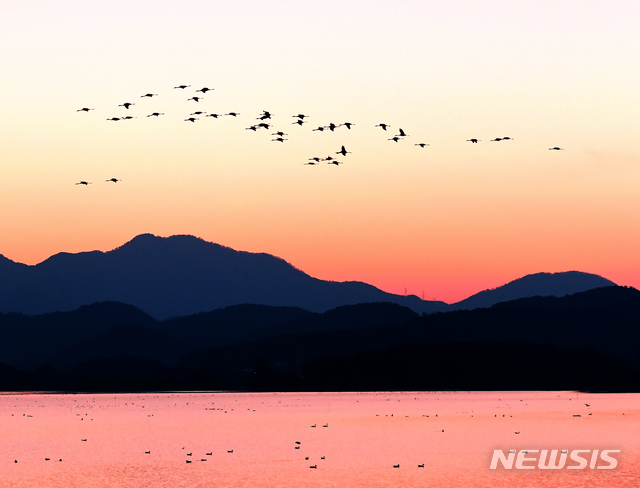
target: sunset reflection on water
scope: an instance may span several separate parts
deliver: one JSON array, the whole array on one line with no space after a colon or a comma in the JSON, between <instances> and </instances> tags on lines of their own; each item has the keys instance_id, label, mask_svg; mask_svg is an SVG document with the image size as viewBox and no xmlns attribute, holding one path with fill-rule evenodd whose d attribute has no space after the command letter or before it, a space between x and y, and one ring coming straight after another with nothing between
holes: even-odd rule
<instances>
[{"instance_id":1,"label":"sunset reflection on water","mask_svg":"<svg viewBox=\"0 0 640 488\"><path fill-rule=\"evenodd\" d=\"M324 393L247 393L199 392L193 393L123 394L0 394L0 484L3 488L58 487L318 487L333 486L356 487L561 487L586 486L607 488L640 486L640 394L588 394L572 392L420 392ZM489 470L493 449L620 449L614 470Z\"/></svg>"}]
</instances>

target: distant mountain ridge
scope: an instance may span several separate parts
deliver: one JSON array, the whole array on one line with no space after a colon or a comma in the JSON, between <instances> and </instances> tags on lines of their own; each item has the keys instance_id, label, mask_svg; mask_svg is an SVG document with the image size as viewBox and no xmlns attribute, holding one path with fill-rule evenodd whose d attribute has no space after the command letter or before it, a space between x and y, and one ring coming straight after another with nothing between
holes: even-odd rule
<instances>
[{"instance_id":1,"label":"distant mountain ridge","mask_svg":"<svg viewBox=\"0 0 640 488\"><path fill-rule=\"evenodd\" d=\"M452 305L439 301L424 301L414 295L407 296L391 294L363 282L332 282L313 278L280 258L268 254L238 251L191 236L179 235L164 238L148 234L142 234L114 250L106 252L59 253L34 266L14 262L0 255L0 312L16 312L36 314L73 310L95 302L114 301L130 304L161 320L171 317L191 315L240 304L297 307L313 312L323 312L340 306L377 302L391 302L407 307L420 314L490 306L501 301L536 295L547 296L562 296L592 288L616 284L599 276L576 272L530 275L495 289L485 291Z\"/></svg>"}]
</instances>

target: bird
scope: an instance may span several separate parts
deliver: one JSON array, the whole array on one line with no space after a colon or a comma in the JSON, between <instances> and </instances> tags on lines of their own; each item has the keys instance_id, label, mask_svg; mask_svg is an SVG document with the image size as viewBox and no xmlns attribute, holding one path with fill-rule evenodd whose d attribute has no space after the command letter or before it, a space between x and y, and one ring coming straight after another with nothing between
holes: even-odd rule
<instances>
[{"instance_id":1,"label":"bird","mask_svg":"<svg viewBox=\"0 0 640 488\"><path fill-rule=\"evenodd\" d=\"M126 102L120 105L117 106L122 106L126 108L127 109L129 109L129 107L135 105L135 103Z\"/></svg>"},{"instance_id":2,"label":"bird","mask_svg":"<svg viewBox=\"0 0 640 488\"><path fill-rule=\"evenodd\" d=\"M192 85L181 85L174 87L174 89L184 89L191 86Z\"/></svg>"},{"instance_id":3,"label":"bird","mask_svg":"<svg viewBox=\"0 0 640 488\"><path fill-rule=\"evenodd\" d=\"M137 117L131 116L126 116L121 119L123 120L130 120L134 118L138 118Z\"/></svg>"},{"instance_id":4,"label":"bird","mask_svg":"<svg viewBox=\"0 0 640 488\"><path fill-rule=\"evenodd\" d=\"M206 114L206 112L201 111L197 111L195 112L190 114L191 116L195 115L199 115Z\"/></svg>"},{"instance_id":5,"label":"bird","mask_svg":"<svg viewBox=\"0 0 640 488\"><path fill-rule=\"evenodd\" d=\"M557 147L553 147L549 148L549 150L564 150L563 148Z\"/></svg>"},{"instance_id":6,"label":"bird","mask_svg":"<svg viewBox=\"0 0 640 488\"><path fill-rule=\"evenodd\" d=\"M503 137L502 140L514 140L513 138L506 136L507 137Z\"/></svg>"},{"instance_id":7,"label":"bird","mask_svg":"<svg viewBox=\"0 0 640 488\"><path fill-rule=\"evenodd\" d=\"M283 142L289 139L285 139L281 137L277 137L279 138L272 139L272 141Z\"/></svg>"},{"instance_id":8,"label":"bird","mask_svg":"<svg viewBox=\"0 0 640 488\"><path fill-rule=\"evenodd\" d=\"M187 101L192 100L196 101L197 102L198 102L204 98L196 96L195 96L193 97L188 99Z\"/></svg>"},{"instance_id":9,"label":"bird","mask_svg":"<svg viewBox=\"0 0 640 488\"><path fill-rule=\"evenodd\" d=\"M121 120L121 119L117 117L113 117L105 120L110 121L117 121Z\"/></svg>"},{"instance_id":10,"label":"bird","mask_svg":"<svg viewBox=\"0 0 640 488\"><path fill-rule=\"evenodd\" d=\"M257 132L257 127L256 125L252 125L252 126L246 128L245 130L251 130L255 132L256 130Z\"/></svg>"},{"instance_id":11,"label":"bird","mask_svg":"<svg viewBox=\"0 0 640 488\"><path fill-rule=\"evenodd\" d=\"M424 146L429 146L429 144L423 143L417 143L413 145L418 146L420 146L422 148L426 147Z\"/></svg>"},{"instance_id":12,"label":"bird","mask_svg":"<svg viewBox=\"0 0 640 488\"><path fill-rule=\"evenodd\" d=\"M585 406L590 407L590 404L585 403Z\"/></svg>"},{"instance_id":13,"label":"bird","mask_svg":"<svg viewBox=\"0 0 640 488\"><path fill-rule=\"evenodd\" d=\"M312 130L314 131L319 131L321 132L325 130L325 127L321 126L320 126L315 129Z\"/></svg>"},{"instance_id":14,"label":"bird","mask_svg":"<svg viewBox=\"0 0 640 488\"><path fill-rule=\"evenodd\" d=\"M333 132L337 126L333 123L331 123L326 127Z\"/></svg>"},{"instance_id":15,"label":"bird","mask_svg":"<svg viewBox=\"0 0 640 488\"><path fill-rule=\"evenodd\" d=\"M209 114L205 116L208 117L213 117L217 119L220 115L221 114Z\"/></svg>"},{"instance_id":16,"label":"bird","mask_svg":"<svg viewBox=\"0 0 640 488\"><path fill-rule=\"evenodd\" d=\"M302 114L298 114L291 117L297 118L301 120L302 120L307 117L309 116Z\"/></svg>"},{"instance_id":17,"label":"bird","mask_svg":"<svg viewBox=\"0 0 640 488\"><path fill-rule=\"evenodd\" d=\"M146 94L141 96L141 98L142 98L146 97L151 98L155 96L158 96L158 94L154 94L148 93Z\"/></svg>"},{"instance_id":18,"label":"bird","mask_svg":"<svg viewBox=\"0 0 640 488\"><path fill-rule=\"evenodd\" d=\"M150 454L150 451L145 451L145 454Z\"/></svg>"},{"instance_id":19,"label":"bird","mask_svg":"<svg viewBox=\"0 0 640 488\"><path fill-rule=\"evenodd\" d=\"M345 145L342 145L340 151L336 152L336 154L343 154L341 155L345 156L349 153L352 153L348 151L346 151Z\"/></svg>"},{"instance_id":20,"label":"bird","mask_svg":"<svg viewBox=\"0 0 640 488\"><path fill-rule=\"evenodd\" d=\"M398 142L400 139L400 137L396 136L393 137L387 140L395 141L393 142Z\"/></svg>"},{"instance_id":21,"label":"bird","mask_svg":"<svg viewBox=\"0 0 640 488\"><path fill-rule=\"evenodd\" d=\"M418 467L420 468L424 468L424 464L419 464Z\"/></svg>"},{"instance_id":22,"label":"bird","mask_svg":"<svg viewBox=\"0 0 640 488\"><path fill-rule=\"evenodd\" d=\"M331 156L326 156L328 157L321 159L324 161L331 161L335 159Z\"/></svg>"},{"instance_id":23,"label":"bird","mask_svg":"<svg viewBox=\"0 0 640 488\"><path fill-rule=\"evenodd\" d=\"M78 112L87 112L91 110L94 110L94 108L90 108L84 107L75 111Z\"/></svg>"},{"instance_id":24,"label":"bird","mask_svg":"<svg viewBox=\"0 0 640 488\"><path fill-rule=\"evenodd\" d=\"M320 162L321 160L321 158L317 157L313 157L308 159L311 161L313 161Z\"/></svg>"},{"instance_id":25,"label":"bird","mask_svg":"<svg viewBox=\"0 0 640 488\"><path fill-rule=\"evenodd\" d=\"M295 441L295 443L299 445L300 444L302 443L299 441Z\"/></svg>"},{"instance_id":26,"label":"bird","mask_svg":"<svg viewBox=\"0 0 640 488\"><path fill-rule=\"evenodd\" d=\"M230 453L233 453L233 450L229 450L226 452Z\"/></svg>"},{"instance_id":27,"label":"bird","mask_svg":"<svg viewBox=\"0 0 640 488\"><path fill-rule=\"evenodd\" d=\"M400 466L398 463L397 465L393 465L394 468L399 468Z\"/></svg>"},{"instance_id":28,"label":"bird","mask_svg":"<svg viewBox=\"0 0 640 488\"><path fill-rule=\"evenodd\" d=\"M89 182L82 180L84 181L81 181L74 184L78 185L88 185L92 183L90 182Z\"/></svg>"},{"instance_id":29,"label":"bird","mask_svg":"<svg viewBox=\"0 0 640 488\"><path fill-rule=\"evenodd\" d=\"M279 131L275 133L272 133L272 135L276 135L282 137L286 135L289 135L281 131Z\"/></svg>"},{"instance_id":30,"label":"bird","mask_svg":"<svg viewBox=\"0 0 640 488\"><path fill-rule=\"evenodd\" d=\"M402 130L404 129L399 128L399 132L398 137L405 137L408 135Z\"/></svg>"},{"instance_id":31,"label":"bird","mask_svg":"<svg viewBox=\"0 0 640 488\"><path fill-rule=\"evenodd\" d=\"M189 121L194 123L196 120L200 120L199 119L194 117L190 117L186 119L185 120L185 121Z\"/></svg>"},{"instance_id":32,"label":"bird","mask_svg":"<svg viewBox=\"0 0 640 488\"><path fill-rule=\"evenodd\" d=\"M386 131L388 126L389 127L391 127L387 124L382 123L375 126L376 127L381 127L382 129Z\"/></svg>"},{"instance_id":33,"label":"bird","mask_svg":"<svg viewBox=\"0 0 640 488\"><path fill-rule=\"evenodd\" d=\"M328 164L336 165L337 166L341 164L343 164L343 163L337 160L332 160L334 161L330 161ZM328 427L325 425L323 425L323 427Z\"/></svg>"},{"instance_id":34,"label":"bird","mask_svg":"<svg viewBox=\"0 0 640 488\"><path fill-rule=\"evenodd\" d=\"M236 117L241 114L239 113L234 112L230 112L224 115L226 115Z\"/></svg>"},{"instance_id":35,"label":"bird","mask_svg":"<svg viewBox=\"0 0 640 488\"><path fill-rule=\"evenodd\" d=\"M154 112L154 113L147 115L147 117L151 117L153 116L157 117L161 115L164 115L164 113L162 113Z\"/></svg>"},{"instance_id":36,"label":"bird","mask_svg":"<svg viewBox=\"0 0 640 488\"><path fill-rule=\"evenodd\" d=\"M480 140L476 138L472 138L472 139L467 140L467 142L478 143L479 141Z\"/></svg>"},{"instance_id":37,"label":"bird","mask_svg":"<svg viewBox=\"0 0 640 488\"><path fill-rule=\"evenodd\" d=\"M116 178L112 178L105 181L108 182L112 182L117 183L119 181L123 181Z\"/></svg>"},{"instance_id":38,"label":"bird","mask_svg":"<svg viewBox=\"0 0 640 488\"><path fill-rule=\"evenodd\" d=\"M214 90L206 87L201 88L203 89L197 90L195 91L198 92L202 92L203 94L207 92L208 91Z\"/></svg>"},{"instance_id":39,"label":"bird","mask_svg":"<svg viewBox=\"0 0 640 488\"><path fill-rule=\"evenodd\" d=\"M498 142L502 140L502 138L496 138L490 141L491 142Z\"/></svg>"},{"instance_id":40,"label":"bird","mask_svg":"<svg viewBox=\"0 0 640 488\"><path fill-rule=\"evenodd\" d=\"M300 126L304 124L305 123L306 123L303 119L300 119L296 120L296 121L292 123L292 125L295 124L300 125Z\"/></svg>"},{"instance_id":41,"label":"bird","mask_svg":"<svg viewBox=\"0 0 640 488\"><path fill-rule=\"evenodd\" d=\"M263 111L263 113L256 119L263 120L270 119L272 114L271 113L267 111Z\"/></svg>"},{"instance_id":42,"label":"bird","mask_svg":"<svg viewBox=\"0 0 640 488\"><path fill-rule=\"evenodd\" d=\"M310 468L315 469L317 469L317 464L315 465L311 465Z\"/></svg>"},{"instance_id":43,"label":"bird","mask_svg":"<svg viewBox=\"0 0 640 488\"><path fill-rule=\"evenodd\" d=\"M342 124L340 125L342 126L346 126L350 131L351 127L352 126L356 125L354 123L346 122Z\"/></svg>"},{"instance_id":44,"label":"bird","mask_svg":"<svg viewBox=\"0 0 640 488\"><path fill-rule=\"evenodd\" d=\"M212 454L212 452L207 452L206 454L207 456L211 456Z\"/></svg>"},{"instance_id":45,"label":"bird","mask_svg":"<svg viewBox=\"0 0 640 488\"><path fill-rule=\"evenodd\" d=\"M316 165L320 163L314 161L310 161L306 163L303 164L308 165Z\"/></svg>"},{"instance_id":46,"label":"bird","mask_svg":"<svg viewBox=\"0 0 640 488\"><path fill-rule=\"evenodd\" d=\"M267 129L272 126L270 124L264 122L260 122L262 123L258 123L257 126L259 128L263 128Z\"/></svg>"}]
</instances>

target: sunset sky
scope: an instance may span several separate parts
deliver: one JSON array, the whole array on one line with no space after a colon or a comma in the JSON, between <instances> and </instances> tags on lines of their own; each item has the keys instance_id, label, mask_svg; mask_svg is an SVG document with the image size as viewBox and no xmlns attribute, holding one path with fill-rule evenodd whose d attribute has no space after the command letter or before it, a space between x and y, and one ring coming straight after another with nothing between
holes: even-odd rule
<instances>
[{"instance_id":1,"label":"sunset sky","mask_svg":"<svg viewBox=\"0 0 640 488\"><path fill-rule=\"evenodd\" d=\"M451 302L531 273L576 270L599 274L623 285L640 287L640 3L636 0L508 1L504 0L374 1L230 1L160 0L65 1L3 0L0 9L0 170L0 254L20 263L35 264L58 252L108 251L145 232L160 235L189 234L239 250L275 254L314 277L335 281L359 280L393 293L409 293ZM335 156L343 144L349 152L341 165L304 165L311 157ZM264 109L273 114L271 130L247 131ZM184 121L196 109L212 113L240 112L240 117L203 117L193 123ZM356 124L321 133L311 129L332 122ZM201 87L213 88L200 102L186 101ZM310 115L305 126L291 125L297 113ZM401 127L409 136L398 142L388 141ZM284 143L271 141L278 129L288 134ZM515 140L489 142L505 135ZM127 115L133 120L106 121ZM386 132L375 124L391 124ZM129 110L117 105L135 103Z\"/></svg>"}]
</instances>

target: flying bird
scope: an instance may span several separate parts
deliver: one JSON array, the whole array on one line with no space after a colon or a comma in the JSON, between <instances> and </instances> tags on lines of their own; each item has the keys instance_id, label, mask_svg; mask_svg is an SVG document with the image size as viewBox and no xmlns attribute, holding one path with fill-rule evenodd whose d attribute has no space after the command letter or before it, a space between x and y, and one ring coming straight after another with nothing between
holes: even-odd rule
<instances>
[{"instance_id":1,"label":"flying bird","mask_svg":"<svg viewBox=\"0 0 640 488\"><path fill-rule=\"evenodd\" d=\"M200 111L196 111L196 112L189 114L193 116L194 115L199 115L206 114L206 112Z\"/></svg>"},{"instance_id":2,"label":"flying bird","mask_svg":"<svg viewBox=\"0 0 640 488\"><path fill-rule=\"evenodd\" d=\"M335 125L337 124L331 123L326 127L333 132L337 126Z\"/></svg>"},{"instance_id":3,"label":"flying bird","mask_svg":"<svg viewBox=\"0 0 640 488\"><path fill-rule=\"evenodd\" d=\"M557 147L553 147L549 148L549 150L564 150L563 148Z\"/></svg>"},{"instance_id":4,"label":"flying bird","mask_svg":"<svg viewBox=\"0 0 640 488\"><path fill-rule=\"evenodd\" d=\"M300 119L296 120L296 121L292 123L292 125L295 124L300 125L300 126L304 124L305 123L306 123L303 119Z\"/></svg>"},{"instance_id":5,"label":"flying bird","mask_svg":"<svg viewBox=\"0 0 640 488\"><path fill-rule=\"evenodd\" d=\"M388 140L392 141L397 142L401 139L399 138L401 137L395 136L389 139Z\"/></svg>"},{"instance_id":6,"label":"flying bird","mask_svg":"<svg viewBox=\"0 0 640 488\"><path fill-rule=\"evenodd\" d=\"M230 112L224 115L226 115L236 117L241 114L239 113L234 112Z\"/></svg>"},{"instance_id":7,"label":"flying bird","mask_svg":"<svg viewBox=\"0 0 640 488\"><path fill-rule=\"evenodd\" d=\"M211 91L212 89L205 87L201 88L203 89L197 90L195 91L198 92L202 92L203 94L207 92L207 91Z\"/></svg>"},{"instance_id":8,"label":"flying bird","mask_svg":"<svg viewBox=\"0 0 640 488\"><path fill-rule=\"evenodd\" d=\"M346 122L342 124L340 125L342 126L346 126L350 131L351 127L352 126L356 125L354 123Z\"/></svg>"},{"instance_id":9,"label":"flying bird","mask_svg":"<svg viewBox=\"0 0 640 488\"><path fill-rule=\"evenodd\" d=\"M117 117L113 117L105 120L110 121L117 121L121 120L121 119Z\"/></svg>"},{"instance_id":10,"label":"flying bird","mask_svg":"<svg viewBox=\"0 0 640 488\"><path fill-rule=\"evenodd\" d=\"M148 93L146 94L141 96L141 98L142 98L146 97L151 98L155 96L158 96L158 94L154 94Z\"/></svg>"},{"instance_id":11,"label":"flying bird","mask_svg":"<svg viewBox=\"0 0 640 488\"><path fill-rule=\"evenodd\" d=\"M317 157L313 157L308 159L311 161L312 160L316 162L320 162L321 160L321 158Z\"/></svg>"},{"instance_id":12,"label":"flying bird","mask_svg":"<svg viewBox=\"0 0 640 488\"><path fill-rule=\"evenodd\" d=\"M399 135L398 133L397 137L405 137L408 135L402 130L404 129L399 128Z\"/></svg>"},{"instance_id":13,"label":"flying bird","mask_svg":"<svg viewBox=\"0 0 640 488\"><path fill-rule=\"evenodd\" d=\"M272 141L283 142L289 139L285 139L281 137L276 137L278 138L272 139Z\"/></svg>"},{"instance_id":14,"label":"flying bird","mask_svg":"<svg viewBox=\"0 0 640 488\"><path fill-rule=\"evenodd\" d=\"M375 126L376 127L380 127L384 130L386 131L389 126L390 128L390 125L382 123Z\"/></svg>"},{"instance_id":15,"label":"flying bird","mask_svg":"<svg viewBox=\"0 0 640 488\"><path fill-rule=\"evenodd\" d=\"M81 181L74 184L79 185L87 185L91 184L91 182L83 181Z\"/></svg>"},{"instance_id":16,"label":"flying bird","mask_svg":"<svg viewBox=\"0 0 640 488\"><path fill-rule=\"evenodd\" d=\"M328 164L336 165L337 166L341 164L343 164L343 163L337 160L332 160L334 161L330 161Z\"/></svg>"},{"instance_id":17,"label":"flying bird","mask_svg":"<svg viewBox=\"0 0 640 488\"><path fill-rule=\"evenodd\" d=\"M514 140L513 138L506 136L507 137L503 137L502 140Z\"/></svg>"},{"instance_id":18,"label":"flying bird","mask_svg":"<svg viewBox=\"0 0 640 488\"><path fill-rule=\"evenodd\" d=\"M137 117L131 116L126 116L121 119L123 120L130 120L134 118L138 118Z\"/></svg>"},{"instance_id":19,"label":"flying bird","mask_svg":"<svg viewBox=\"0 0 640 488\"><path fill-rule=\"evenodd\" d=\"M320 126L315 129L312 130L314 131L319 131L321 132L325 130L325 127L321 126Z\"/></svg>"},{"instance_id":20,"label":"flying bird","mask_svg":"<svg viewBox=\"0 0 640 488\"><path fill-rule=\"evenodd\" d=\"M502 138L496 138L490 141L491 142L498 142L502 140Z\"/></svg>"},{"instance_id":21,"label":"flying bird","mask_svg":"<svg viewBox=\"0 0 640 488\"><path fill-rule=\"evenodd\" d=\"M263 113L256 119L263 120L270 119L272 114L271 113L267 111L263 111Z\"/></svg>"},{"instance_id":22,"label":"flying bird","mask_svg":"<svg viewBox=\"0 0 640 488\"><path fill-rule=\"evenodd\" d=\"M157 117L161 115L164 115L164 113L161 113L155 112L149 115L147 115L147 117L151 117L153 116Z\"/></svg>"},{"instance_id":23,"label":"flying bird","mask_svg":"<svg viewBox=\"0 0 640 488\"><path fill-rule=\"evenodd\" d=\"M191 98L186 101L193 100L195 101L198 102L204 98L196 96L195 96Z\"/></svg>"},{"instance_id":24,"label":"flying bird","mask_svg":"<svg viewBox=\"0 0 640 488\"><path fill-rule=\"evenodd\" d=\"M336 154L343 154L341 155L345 156L351 152L346 151L346 149L344 145L343 144L340 151L336 152Z\"/></svg>"},{"instance_id":25,"label":"flying bird","mask_svg":"<svg viewBox=\"0 0 640 488\"><path fill-rule=\"evenodd\" d=\"M472 138L472 139L467 140L467 142L478 143L479 141L480 140L476 138Z\"/></svg>"},{"instance_id":26,"label":"flying bird","mask_svg":"<svg viewBox=\"0 0 640 488\"><path fill-rule=\"evenodd\" d=\"M112 182L117 183L119 181L123 181L116 178L112 178L105 181L108 182Z\"/></svg>"},{"instance_id":27,"label":"flying bird","mask_svg":"<svg viewBox=\"0 0 640 488\"><path fill-rule=\"evenodd\" d=\"M135 105L135 103L126 102L120 105L117 106L122 106L126 108L127 109L129 109L129 107Z\"/></svg>"},{"instance_id":28,"label":"flying bird","mask_svg":"<svg viewBox=\"0 0 640 488\"><path fill-rule=\"evenodd\" d=\"M301 114L296 114L298 115L294 115L293 117L302 120L306 117L308 117L307 115Z\"/></svg>"},{"instance_id":29,"label":"flying bird","mask_svg":"<svg viewBox=\"0 0 640 488\"><path fill-rule=\"evenodd\" d=\"M275 133L272 133L272 135L276 135L282 137L286 135L289 135L281 131L279 131Z\"/></svg>"},{"instance_id":30,"label":"flying bird","mask_svg":"<svg viewBox=\"0 0 640 488\"><path fill-rule=\"evenodd\" d=\"M174 89L184 89L191 86L192 85L181 85L174 87Z\"/></svg>"},{"instance_id":31,"label":"flying bird","mask_svg":"<svg viewBox=\"0 0 640 488\"><path fill-rule=\"evenodd\" d=\"M271 124L265 123L266 122L262 122L256 125L258 126L256 127L268 129L270 126L271 128Z\"/></svg>"},{"instance_id":32,"label":"flying bird","mask_svg":"<svg viewBox=\"0 0 640 488\"><path fill-rule=\"evenodd\" d=\"M84 107L82 108L77 110L77 112L87 112L91 110L94 110L94 108L88 108Z\"/></svg>"},{"instance_id":33,"label":"flying bird","mask_svg":"<svg viewBox=\"0 0 640 488\"><path fill-rule=\"evenodd\" d=\"M257 127L256 125L252 125L252 126L245 128L245 130L251 130L255 132L256 130L257 132Z\"/></svg>"},{"instance_id":34,"label":"flying bird","mask_svg":"<svg viewBox=\"0 0 640 488\"><path fill-rule=\"evenodd\" d=\"M422 148L426 147L424 146L429 146L429 144L423 143L418 143L414 145L416 146L420 146Z\"/></svg>"},{"instance_id":35,"label":"flying bird","mask_svg":"<svg viewBox=\"0 0 640 488\"><path fill-rule=\"evenodd\" d=\"M185 120L185 121L189 121L194 123L196 120L200 120L199 119L194 117L190 117L186 119Z\"/></svg>"},{"instance_id":36,"label":"flying bird","mask_svg":"<svg viewBox=\"0 0 640 488\"><path fill-rule=\"evenodd\" d=\"M208 117L213 117L217 119L220 115L221 114L209 114L205 116Z\"/></svg>"}]
</instances>

